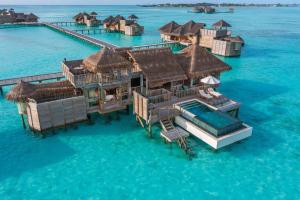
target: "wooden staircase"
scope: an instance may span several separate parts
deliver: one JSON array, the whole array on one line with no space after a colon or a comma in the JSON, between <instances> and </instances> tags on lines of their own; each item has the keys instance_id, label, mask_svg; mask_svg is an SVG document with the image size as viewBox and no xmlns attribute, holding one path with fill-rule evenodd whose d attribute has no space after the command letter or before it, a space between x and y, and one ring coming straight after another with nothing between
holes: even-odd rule
<instances>
[{"instance_id":1,"label":"wooden staircase","mask_svg":"<svg viewBox=\"0 0 300 200\"><path fill-rule=\"evenodd\" d=\"M184 152L190 157L195 156L195 154L190 146L190 144L187 138L188 136L188 135L184 133L181 129L174 126L173 122L169 119L161 119L160 122L162 129L161 136L166 139L170 143L175 141Z\"/></svg>"}]
</instances>

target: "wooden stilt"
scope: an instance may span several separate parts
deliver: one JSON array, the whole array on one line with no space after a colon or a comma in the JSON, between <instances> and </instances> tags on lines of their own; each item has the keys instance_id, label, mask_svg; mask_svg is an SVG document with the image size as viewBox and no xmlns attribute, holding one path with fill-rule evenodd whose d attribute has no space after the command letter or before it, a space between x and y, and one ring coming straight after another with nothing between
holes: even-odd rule
<instances>
[{"instance_id":1,"label":"wooden stilt","mask_svg":"<svg viewBox=\"0 0 300 200\"><path fill-rule=\"evenodd\" d=\"M0 93L2 97L3 95L3 89L4 88L0 87Z\"/></svg>"},{"instance_id":2,"label":"wooden stilt","mask_svg":"<svg viewBox=\"0 0 300 200\"><path fill-rule=\"evenodd\" d=\"M127 105L126 108L126 114L129 115L129 105Z\"/></svg>"},{"instance_id":3,"label":"wooden stilt","mask_svg":"<svg viewBox=\"0 0 300 200\"><path fill-rule=\"evenodd\" d=\"M23 127L26 131L26 126L23 114L21 114L22 122Z\"/></svg>"}]
</instances>

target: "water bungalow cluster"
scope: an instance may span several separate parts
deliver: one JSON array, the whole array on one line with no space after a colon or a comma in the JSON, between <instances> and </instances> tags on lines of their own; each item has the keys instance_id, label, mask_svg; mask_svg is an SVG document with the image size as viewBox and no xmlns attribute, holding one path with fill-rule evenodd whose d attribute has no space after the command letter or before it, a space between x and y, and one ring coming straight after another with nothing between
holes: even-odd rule
<instances>
[{"instance_id":1,"label":"water bungalow cluster","mask_svg":"<svg viewBox=\"0 0 300 200\"><path fill-rule=\"evenodd\" d=\"M27 14L23 13L19 13L15 12L15 10L11 8L12 9L0 9L0 24L13 23L18 23L33 22L37 22L39 17L32 13Z\"/></svg>"},{"instance_id":2,"label":"water bungalow cluster","mask_svg":"<svg viewBox=\"0 0 300 200\"><path fill-rule=\"evenodd\" d=\"M220 20L212 25L212 28L207 28L205 23L197 23L193 21L190 21L182 25L179 24L174 21L172 21L167 24L163 26L159 29L161 37L164 41L177 41L185 45L195 44L208 49L214 54L224 56L240 56L242 47L244 44L244 40L239 36L233 36L229 28L232 26L224 20Z\"/></svg>"},{"instance_id":3,"label":"water bungalow cluster","mask_svg":"<svg viewBox=\"0 0 300 200\"><path fill-rule=\"evenodd\" d=\"M89 27L98 26L100 25L101 21L97 19L97 14L96 12L92 12L89 14L85 12L81 12L79 13L73 17L73 18L77 24L85 25Z\"/></svg>"},{"instance_id":4,"label":"water bungalow cluster","mask_svg":"<svg viewBox=\"0 0 300 200\"><path fill-rule=\"evenodd\" d=\"M242 122L238 117L240 104L217 92L217 88L220 84L220 76L222 72L230 70L230 66L220 60L203 47L194 44L177 53L173 53L170 48L153 48L136 50L131 48L105 48L81 60L63 60L62 65L62 71L66 80L47 83L33 84L21 81L7 94L7 99L17 102L19 113L22 117L27 116L27 123L32 130L41 132L87 120L92 113L106 114L122 110L129 110L129 105L133 104L133 111L138 123L147 130L151 137L153 124L159 123L162 128L160 135L167 143L177 142L180 147L189 155L193 153L188 142L188 137L193 136L200 139L212 147L217 149L248 137L252 134L252 128Z\"/></svg>"},{"instance_id":5,"label":"water bungalow cluster","mask_svg":"<svg viewBox=\"0 0 300 200\"><path fill-rule=\"evenodd\" d=\"M216 12L216 9L214 7L210 6L195 6L194 8L193 6L192 12L197 13L201 13L212 14Z\"/></svg>"},{"instance_id":6,"label":"water bungalow cluster","mask_svg":"<svg viewBox=\"0 0 300 200\"><path fill-rule=\"evenodd\" d=\"M52 23L35 23L41 26L45 26L101 47L99 51L85 58L77 60L64 60L61 64L61 73L56 73L0 80L0 93L3 86L16 84L6 96L7 99L16 103L21 116L24 128L29 127L32 131L44 134L46 132L81 122L91 120L91 116L97 113L104 116L124 110L129 113L129 107L133 104L133 113L137 122L147 131L148 135L152 138L152 127L156 124L161 126L160 136L167 143L177 143L188 156L194 154L189 142L190 137L198 138L216 150L251 136L252 128L239 119L240 104L222 94L218 90L222 73L231 70L230 66L213 55L235 56L240 54L240 49L244 42L240 37L233 37L228 29L231 25L222 20L213 25L213 29L207 29L205 24L190 21L182 26L173 21L165 25L159 29L164 42L162 43L139 46L121 47L69 30ZM106 18L102 23L105 29L131 35L141 34L144 28L137 24L137 18L134 14L127 18L119 15ZM74 17L77 23L94 26L97 14L93 12L92 14L80 13ZM181 43L186 47L175 54L169 45L177 45ZM58 79L55 81L42 83L42 80L49 80Z\"/></svg>"},{"instance_id":7,"label":"water bungalow cluster","mask_svg":"<svg viewBox=\"0 0 300 200\"><path fill-rule=\"evenodd\" d=\"M136 15L132 14L127 19L123 16L119 15L115 16L110 16L103 20L103 28L111 32L120 32L126 35L134 36L135 35L142 35L144 32L144 27L137 23L138 18Z\"/></svg>"}]
</instances>

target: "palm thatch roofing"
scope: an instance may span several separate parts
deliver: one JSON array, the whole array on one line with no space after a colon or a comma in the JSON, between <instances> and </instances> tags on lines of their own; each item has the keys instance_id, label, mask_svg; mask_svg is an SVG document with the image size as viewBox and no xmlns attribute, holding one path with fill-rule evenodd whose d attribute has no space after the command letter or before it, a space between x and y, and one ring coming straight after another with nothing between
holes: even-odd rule
<instances>
[{"instance_id":1,"label":"palm thatch roofing","mask_svg":"<svg viewBox=\"0 0 300 200\"><path fill-rule=\"evenodd\" d=\"M175 56L172 52L170 48L154 48L156 49L151 49L132 51L128 52L133 60L135 65L139 68L146 77L148 79L149 87L150 88L161 86L166 83L173 81L184 80L188 78L185 73L181 67L178 63Z\"/></svg>"},{"instance_id":2,"label":"palm thatch roofing","mask_svg":"<svg viewBox=\"0 0 300 200\"><path fill-rule=\"evenodd\" d=\"M210 75L214 73L218 73L229 70L232 68L212 54L206 49L197 45L192 45L182 50L181 54L176 55L178 61L181 65L182 67L185 71L189 78L206 77L204 76Z\"/></svg>"},{"instance_id":3,"label":"palm thatch roofing","mask_svg":"<svg viewBox=\"0 0 300 200\"><path fill-rule=\"evenodd\" d=\"M180 25L175 22L176 21L172 21L163 26L159 28L159 31L162 33L168 34L173 32L174 30L180 26Z\"/></svg>"},{"instance_id":4,"label":"palm thatch roofing","mask_svg":"<svg viewBox=\"0 0 300 200\"><path fill-rule=\"evenodd\" d=\"M90 15L95 15L93 16L99 15L97 13L93 11L93 12L90 13Z\"/></svg>"},{"instance_id":5,"label":"palm thatch roofing","mask_svg":"<svg viewBox=\"0 0 300 200\"><path fill-rule=\"evenodd\" d=\"M225 21L223 20L221 20L213 24L213 27L218 28L226 27L227 29L227 27L231 27L231 25Z\"/></svg>"},{"instance_id":6,"label":"palm thatch roofing","mask_svg":"<svg viewBox=\"0 0 300 200\"><path fill-rule=\"evenodd\" d=\"M129 16L128 19L135 20L139 18L135 15L133 14Z\"/></svg>"},{"instance_id":7,"label":"palm thatch roofing","mask_svg":"<svg viewBox=\"0 0 300 200\"><path fill-rule=\"evenodd\" d=\"M42 102L52 100L60 99L75 96L82 94L82 92L78 89L74 88L74 87L69 81L65 80L65 81L52 82L39 84L33 84L26 82L22 81L17 84L6 96L7 99L12 101L19 102L26 101L27 97L33 99L38 102Z\"/></svg>"},{"instance_id":8,"label":"palm thatch roofing","mask_svg":"<svg viewBox=\"0 0 300 200\"><path fill-rule=\"evenodd\" d=\"M159 29L162 33L177 36L182 36L199 35L200 33L200 29L201 29L207 25L203 23L197 23L192 20L183 25L179 25L175 22L173 21L165 25Z\"/></svg>"},{"instance_id":9,"label":"palm thatch roofing","mask_svg":"<svg viewBox=\"0 0 300 200\"><path fill-rule=\"evenodd\" d=\"M29 83L21 80L6 96L6 99L12 101L18 102L21 101L25 101L27 97L33 94L35 90L34 89L34 84Z\"/></svg>"},{"instance_id":10,"label":"palm thatch roofing","mask_svg":"<svg viewBox=\"0 0 300 200\"><path fill-rule=\"evenodd\" d=\"M27 19L38 19L39 17L32 13L31 13L27 15Z\"/></svg>"},{"instance_id":11,"label":"palm thatch roofing","mask_svg":"<svg viewBox=\"0 0 300 200\"><path fill-rule=\"evenodd\" d=\"M111 70L115 68L130 68L133 66L132 65L127 59L122 56L117 52L111 49L105 48L102 49L102 50L90 56L83 60L83 64L85 68L89 71L93 73L102 72L106 72Z\"/></svg>"},{"instance_id":12,"label":"palm thatch roofing","mask_svg":"<svg viewBox=\"0 0 300 200\"><path fill-rule=\"evenodd\" d=\"M103 20L103 23L112 23L114 21L114 17L112 16L110 16L106 18Z\"/></svg>"}]
</instances>

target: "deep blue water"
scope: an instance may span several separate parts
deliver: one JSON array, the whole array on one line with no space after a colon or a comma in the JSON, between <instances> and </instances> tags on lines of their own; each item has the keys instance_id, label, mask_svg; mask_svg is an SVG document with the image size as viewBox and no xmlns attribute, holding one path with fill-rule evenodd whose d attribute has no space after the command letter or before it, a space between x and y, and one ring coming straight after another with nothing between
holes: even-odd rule
<instances>
[{"instance_id":1,"label":"deep blue water","mask_svg":"<svg viewBox=\"0 0 300 200\"><path fill-rule=\"evenodd\" d=\"M42 21L59 21L68 20L79 11L97 11L101 18L114 14L128 15L134 13L140 17L140 23L145 26L145 35L138 37L129 37L116 34L103 34L94 36L121 46L151 43L160 41L157 29L171 19L182 23L191 19L211 24L221 18L232 24L234 33L239 34L245 39L246 43L240 58L229 58L223 59L234 68L222 76L221 92L227 96L242 103L240 118L255 129L251 138L216 152L200 141L195 141L198 145L194 150L198 156L191 161L187 160L184 154L175 146L171 149L159 139L159 128L156 128L154 139L148 139L143 129L137 126L133 116L122 114L119 119L114 115L112 121L107 125L101 117L95 117L95 125L82 124L44 139L34 136L28 131L24 131L15 105L0 98L0 199L185 199L299 199L300 185L300 86L300 8L237 8L234 14L221 13L212 15L189 13L184 9L141 8L133 6L12 6L18 11L33 12L40 16ZM95 52L97 48L46 28L27 27L23 28L0 29L0 78L15 76L35 74L60 70L60 63L63 58L72 59L81 58Z\"/></svg>"}]
</instances>

